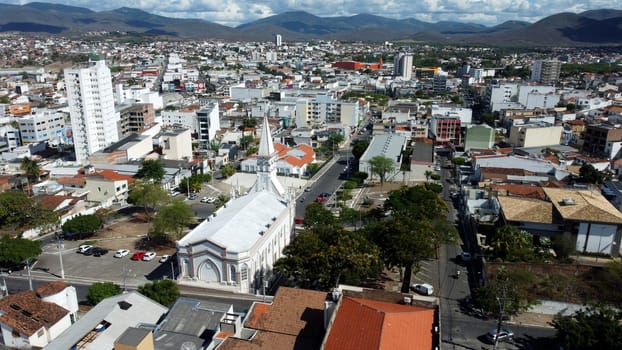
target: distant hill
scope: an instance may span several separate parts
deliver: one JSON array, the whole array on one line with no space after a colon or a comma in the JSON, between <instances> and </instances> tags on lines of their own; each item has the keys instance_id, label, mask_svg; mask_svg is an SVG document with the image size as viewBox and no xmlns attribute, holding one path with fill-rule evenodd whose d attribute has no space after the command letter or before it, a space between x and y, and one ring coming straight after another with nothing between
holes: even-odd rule
<instances>
[{"instance_id":1,"label":"distant hill","mask_svg":"<svg viewBox=\"0 0 622 350\"><path fill-rule=\"evenodd\" d=\"M464 43L515 46L559 46L622 45L622 11L605 9L587 11L579 14L561 13L547 17L535 23L510 21L491 27L476 24L445 21L430 23L411 18L399 20L368 14L334 17L320 17L301 11L287 12L240 25L234 28L199 19L183 19L160 16L136 9L124 7L110 11L96 12L85 8L48 3L34 3L22 5L0 4L0 32L16 31L71 36L83 36L86 32L105 31L119 31L158 35L181 39L218 39L252 41L269 41L275 33L281 34L285 41L328 39L355 41L417 40L451 43Z\"/></svg>"}]
</instances>

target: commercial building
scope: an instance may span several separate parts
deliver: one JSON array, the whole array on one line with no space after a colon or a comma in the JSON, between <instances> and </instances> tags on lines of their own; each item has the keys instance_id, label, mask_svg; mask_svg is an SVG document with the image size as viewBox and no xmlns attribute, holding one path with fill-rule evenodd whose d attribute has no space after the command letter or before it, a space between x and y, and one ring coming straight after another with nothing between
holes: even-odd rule
<instances>
[{"instance_id":1,"label":"commercial building","mask_svg":"<svg viewBox=\"0 0 622 350\"><path fill-rule=\"evenodd\" d=\"M354 127L358 125L360 117L359 106L356 102L347 102L333 99L330 95L318 95L314 98L310 99L298 99L296 102L296 127L321 127L327 124L340 124L345 126Z\"/></svg>"},{"instance_id":2,"label":"commercial building","mask_svg":"<svg viewBox=\"0 0 622 350\"><path fill-rule=\"evenodd\" d=\"M205 150L210 149L210 143L215 140L216 132L220 129L219 110L219 104L214 102L215 103L210 103L196 112L197 120L197 130L199 145L199 149Z\"/></svg>"},{"instance_id":3,"label":"commercial building","mask_svg":"<svg viewBox=\"0 0 622 350\"><path fill-rule=\"evenodd\" d=\"M546 123L535 123L531 124L526 124L513 126L511 127L508 141L516 147L536 147L554 145L559 145L560 143L563 127L561 126L557 126Z\"/></svg>"},{"instance_id":4,"label":"commercial building","mask_svg":"<svg viewBox=\"0 0 622 350\"><path fill-rule=\"evenodd\" d=\"M411 54L400 53L395 56L394 61L394 66L393 77L400 77L404 80L411 80L412 76L413 64L413 55Z\"/></svg>"},{"instance_id":5,"label":"commercial building","mask_svg":"<svg viewBox=\"0 0 622 350\"><path fill-rule=\"evenodd\" d=\"M489 149L493 147L495 140L495 130L487 125L484 124L480 125L472 125L467 127L466 132L464 150L467 151L471 149Z\"/></svg>"},{"instance_id":6,"label":"commercial building","mask_svg":"<svg viewBox=\"0 0 622 350\"><path fill-rule=\"evenodd\" d=\"M18 120L22 143L29 143L47 141L58 143L64 140L65 126L64 117L64 113L48 110L41 110L43 111L38 111L34 114L20 118Z\"/></svg>"},{"instance_id":7,"label":"commercial building","mask_svg":"<svg viewBox=\"0 0 622 350\"><path fill-rule=\"evenodd\" d=\"M115 111L114 99L110 71L106 64L102 56L93 58L89 63L89 68L65 69L64 74L68 98L76 160L82 162L86 161L89 155L119 140L119 135L117 123L120 118L119 113Z\"/></svg>"}]
</instances>

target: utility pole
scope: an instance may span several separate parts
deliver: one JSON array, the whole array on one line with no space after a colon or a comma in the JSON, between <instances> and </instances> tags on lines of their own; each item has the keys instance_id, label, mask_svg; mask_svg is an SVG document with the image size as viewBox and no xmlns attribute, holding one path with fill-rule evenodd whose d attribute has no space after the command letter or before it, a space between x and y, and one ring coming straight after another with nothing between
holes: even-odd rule
<instances>
[{"instance_id":1,"label":"utility pole","mask_svg":"<svg viewBox=\"0 0 622 350\"><path fill-rule=\"evenodd\" d=\"M494 341L494 345L493 349L496 350L499 341L499 337L501 332L503 316L504 312L504 308L506 297L506 290L507 289L503 288L503 298L497 297L496 296L496 300L499 306L499 314L496 333Z\"/></svg>"},{"instance_id":2,"label":"utility pole","mask_svg":"<svg viewBox=\"0 0 622 350\"><path fill-rule=\"evenodd\" d=\"M28 276L29 288L31 291L34 291L32 282L31 271L30 263L30 259L29 257L26 261L27 269Z\"/></svg>"},{"instance_id":3,"label":"utility pole","mask_svg":"<svg viewBox=\"0 0 622 350\"><path fill-rule=\"evenodd\" d=\"M61 273L61 279L65 280L65 275L62 256L62 250L64 249L64 245L60 234L57 234L58 243L59 257Z\"/></svg>"}]
</instances>

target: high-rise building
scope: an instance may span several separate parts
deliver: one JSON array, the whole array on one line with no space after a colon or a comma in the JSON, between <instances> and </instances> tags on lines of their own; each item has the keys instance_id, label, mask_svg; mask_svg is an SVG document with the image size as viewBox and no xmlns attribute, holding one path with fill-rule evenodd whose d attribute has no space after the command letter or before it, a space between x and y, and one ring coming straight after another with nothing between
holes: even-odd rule
<instances>
[{"instance_id":1,"label":"high-rise building","mask_svg":"<svg viewBox=\"0 0 622 350\"><path fill-rule=\"evenodd\" d=\"M538 82L545 85L554 85L559 79L560 72L561 68L561 61L555 60L535 60L532 65L532 69L531 80Z\"/></svg>"},{"instance_id":2,"label":"high-rise building","mask_svg":"<svg viewBox=\"0 0 622 350\"><path fill-rule=\"evenodd\" d=\"M216 132L220 129L219 114L219 107L218 103L211 103L204 106L196 112L197 118L197 130L199 145L199 149L205 150L210 148L210 143L215 140Z\"/></svg>"},{"instance_id":3,"label":"high-rise building","mask_svg":"<svg viewBox=\"0 0 622 350\"><path fill-rule=\"evenodd\" d=\"M106 65L103 57L99 56L91 59L87 68L66 69L64 74L68 100L76 159L79 162L85 162L89 155L119 140L117 124L120 118L119 113L115 112L113 91L110 70Z\"/></svg>"},{"instance_id":4,"label":"high-rise building","mask_svg":"<svg viewBox=\"0 0 622 350\"><path fill-rule=\"evenodd\" d=\"M394 59L394 71L393 73L394 77L400 77L405 80L409 80L412 78L413 62L413 55L411 54L398 53Z\"/></svg>"},{"instance_id":5,"label":"high-rise building","mask_svg":"<svg viewBox=\"0 0 622 350\"><path fill-rule=\"evenodd\" d=\"M279 34L275 34L275 44L278 48L279 47L282 45L282 36Z\"/></svg>"}]
</instances>

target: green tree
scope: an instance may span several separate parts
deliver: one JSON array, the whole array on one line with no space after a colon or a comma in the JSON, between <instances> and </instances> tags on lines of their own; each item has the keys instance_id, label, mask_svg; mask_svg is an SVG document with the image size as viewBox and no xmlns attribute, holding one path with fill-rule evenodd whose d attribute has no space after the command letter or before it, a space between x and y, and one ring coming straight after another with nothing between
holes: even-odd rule
<instances>
[{"instance_id":1,"label":"green tree","mask_svg":"<svg viewBox=\"0 0 622 350\"><path fill-rule=\"evenodd\" d=\"M21 170L24 171L25 175L32 184L38 181L41 173L41 169L37 161L27 157L24 157L21 162L20 167Z\"/></svg>"},{"instance_id":2,"label":"green tree","mask_svg":"<svg viewBox=\"0 0 622 350\"><path fill-rule=\"evenodd\" d=\"M579 170L579 181L583 183L598 184L602 184L605 178L603 173L594 168L594 166L588 163L584 163Z\"/></svg>"},{"instance_id":3,"label":"green tree","mask_svg":"<svg viewBox=\"0 0 622 350\"><path fill-rule=\"evenodd\" d=\"M156 209L170 201L170 197L162 187L158 184L147 182L140 182L136 181L129 192L128 202L135 205L142 206L146 214L147 220L151 220L151 211L155 212Z\"/></svg>"},{"instance_id":4,"label":"green tree","mask_svg":"<svg viewBox=\"0 0 622 350\"><path fill-rule=\"evenodd\" d=\"M179 289L177 285L173 280L167 279L161 280L156 280L150 283L147 283L138 287L138 292L147 297L165 306L169 307L179 298L180 294Z\"/></svg>"},{"instance_id":5,"label":"green tree","mask_svg":"<svg viewBox=\"0 0 622 350\"><path fill-rule=\"evenodd\" d=\"M473 299L476 305L479 305L485 313L494 315L498 317L501 311L499 304L501 303L504 315L515 315L528 309L538 302L530 292L534 285L535 281L535 276L532 271L518 268L512 269L508 269L501 267L490 277L487 285L483 287L478 288L473 291Z\"/></svg>"},{"instance_id":6,"label":"green tree","mask_svg":"<svg viewBox=\"0 0 622 350\"><path fill-rule=\"evenodd\" d=\"M326 209L321 203L313 202L309 203L305 209L303 224L307 229L317 229L315 230L327 229L331 230L338 226L338 223L335 217L330 210Z\"/></svg>"},{"instance_id":7,"label":"green tree","mask_svg":"<svg viewBox=\"0 0 622 350\"><path fill-rule=\"evenodd\" d=\"M494 231L490 238L490 244L492 251L493 259L497 259L502 261L515 262L531 262L535 260L533 237L529 232L519 229L512 225L506 225Z\"/></svg>"},{"instance_id":8,"label":"green tree","mask_svg":"<svg viewBox=\"0 0 622 350\"><path fill-rule=\"evenodd\" d=\"M242 149L247 150L247 149L254 141L254 140L253 136L247 135L248 136L243 136L240 140L240 144L242 147Z\"/></svg>"},{"instance_id":9,"label":"green tree","mask_svg":"<svg viewBox=\"0 0 622 350\"><path fill-rule=\"evenodd\" d=\"M210 182L211 180L211 174L193 174L189 177L184 177L180 182L179 187L184 190L196 191L200 191L203 183Z\"/></svg>"},{"instance_id":10,"label":"green tree","mask_svg":"<svg viewBox=\"0 0 622 350\"><path fill-rule=\"evenodd\" d=\"M351 180L353 180L357 182L358 186L362 186L363 185L365 180L368 178L368 174L365 172L357 171L352 175Z\"/></svg>"},{"instance_id":11,"label":"green tree","mask_svg":"<svg viewBox=\"0 0 622 350\"><path fill-rule=\"evenodd\" d=\"M359 141L355 143L354 143L352 147L352 153L355 158L360 159L368 147L369 145L369 141Z\"/></svg>"},{"instance_id":12,"label":"green tree","mask_svg":"<svg viewBox=\"0 0 622 350\"><path fill-rule=\"evenodd\" d=\"M222 194L217 197L215 202L214 203L216 210L224 206L230 199L229 197L223 194Z\"/></svg>"},{"instance_id":13,"label":"green tree","mask_svg":"<svg viewBox=\"0 0 622 350\"><path fill-rule=\"evenodd\" d=\"M80 239L92 236L101 228L103 223L100 217L96 215L79 215L65 222L62 226L63 233L68 233L77 234Z\"/></svg>"},{"instance_id":14,"label":"green tree","mask_svg":"<svg viewBox=\"0 0 622 350\"><path fill-rule=\"evenodd\" d=\"M20 237L14 238L7 236L3 236L0 240L0 264L15 264L23 262L29 259L38 257L42 253L40 242L26 239Z\"/></svg>"},{"instance_id":15,"label":"green tree","mask_svg":"<svg viewBox=\"0 0 622 350\"><path fill-rule=\"evenodd\" d=\"M111 282L96 282L89 287L87 297L89 304L95 306L104 299L118 295L122 293L122 289L118 285Z\"/></svg>"},{"instance_id":16,"label":"green tree","mask_svg":"<svg viewBox=\"0 0 622 350\"><path fill-rule=\"evenodd\" d=\"M590 306L584 310L580 310L570 316L556 315L552 322L553 327L557 330L557 339L564 349L571 350L615 350L619 349L622 342L622 311L604 305Z\"/></svg>"},{"instance_id":17,"label":"green tree","mask_svg":"<svg viewBox=\"0 0 622 350\"><path fill-rule=\"evenodd\" d=\"M320 167L321 166L317 163L309 163L311 164L307 164L306 169L310 176L312 176L319 171Z\"/></svg>"},{"instance_id":18,"label":"green tree","mask_svg":"<svg viewBox=\"0 0 622 350\"><path fill-rule=\"evenodd\" d=\"M221 174L226 178L230 177L235 174L236 170L235 169L232 165L228 164L221 169Z\"/></svg>"},{"instance_id":19,"label":"green tree","mask_svg":"<svg viewBox=\"0 0 622 350\"><path fill-rule=\"evenodd\" d=\"M184 229L194 222L194 214L191 207L182 201L177 200L168 205L161 208L154 222L154 228L156 232L163 233L173 233L176 239L181 239Z\"/></svg>"},{"instance_id":20,"label":"green tree","mask_svg":"<svg viewBox=\"0 0 622 350\"><path fill-rule=\"evenodd\" d=\"M281 274L295 285L314 289L327 290L341 283L357 285L370 278L375 278L379 275L380 267L377 248L363 236L354 232L348 231L340 227L336 227L331 230L320 232L313 230L304 230L283 250L284 256L275 263L274 268L276 272Z\"/></svg>"},{"instance_id":21,"label":"green tree","mask_svg":"<svg viewBox=\"0 0 622 350\"><path fill-rule=\"evenodd\" d=\"M340 144L345 140L344 136L341 134L330 134L332 135L328 136L327 143L327 147L333 151L334 152L338 149Z\"/></svg>"},{"instance_id":22,"label":"green tree","mask_svg":"<svg viewBox=\"0 0 622 350\"><path fill-rule=\"evenodd\" d=\"M9 191L0 193L0 226L4 229L11 231L19 231L19 233L30 228L56 224L59 219L58 215L51 210L44 208L22 192L17 192Z\"/></svg>"},{"instance_id":23,"label":"green tree","mask_svg":"<svg viewBox=\"0 0 622 350\"><path fill-rule=\"evenodd\" d=\"M135 176L137 178L156 183L160 184L165 174L165 171L162 164L157 160L151 160L147 159L142 161L142 163L138 171Z\"/></svg>"},{"instance_id":24,"label":"green tree","mask_svg":"<svg viewBox=\"0 0 622 350\"><path fill-rule=\"evenodd\" d=\"M435 192L428 189L423 185L409 186L403 186L398 189L389 192L388 197L384 204L385 210L391 210L394 216L408 216L413 217L418 220L425 220L444 219L449 209L444 201Z\"/></svg>"},{"instance_id":25,"label":"green tree","mask_svg":"<svg viewBox=\"0 0 622 350\"><path fill-rule=\"evenodd\" d=\"M426 181L429 181L430 177L432 176L433 172L429 170L426 170L424 173L424 175L426 179Z\"/></svg>"},{"instance_id":26,"label":"green tree","mask_svg":"<svg viewBox=\"0 0 622 350\"><path fill-rule=\"evenodd\" d=\"M466 159L462 157L453 157L451 161L454 165L461 166L465 164L466 163Z\"/></svg>"},{"instance_id":27,"label":"green tree","mask_svg":"<svg viewBox=\"0 0 622 350\"><path fill-rule=\"evenodd\" d=\"M369 161L370 167L370 171L374 174L378 175L380 179L381 187L385 180L387 175L388 175L394 171L394 165L392 159L380 155L372 157Z\"/></svg>"},{"instance_id":28,"label":"green tree","mask_svg":"<svg viewBox=\"0 0 622 350\"><path fill-rule=\"evenodd\" d=\"M339 216L339 220L345 225L347 224L356 226L356 224L359 219L362 215L360 212L355 209L345 206L340 209Z\"/></svg>"}]
</instances>

